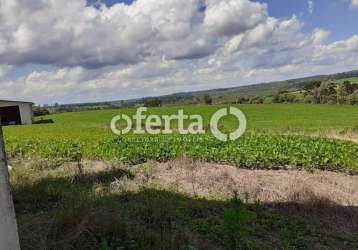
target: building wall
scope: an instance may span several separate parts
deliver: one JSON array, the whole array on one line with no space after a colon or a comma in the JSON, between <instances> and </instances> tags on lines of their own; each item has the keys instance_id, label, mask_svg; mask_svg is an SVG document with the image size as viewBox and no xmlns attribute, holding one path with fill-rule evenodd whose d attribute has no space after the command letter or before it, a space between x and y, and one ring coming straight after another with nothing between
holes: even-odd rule
<instances>
[{"instance_id":1,"label":"building wall","mask_svg":"<svg viewBox=\"0 0 358 250\"><path fill-rule=\"evenodd\" d=\"M20 111L21 119L22 124L32 124L33 120L33 117L32 104L28 103L12 102L0 102L0 107L15 106L19 106Z\"/></svg>"},{"instance_id":2,"label":"building wall","mask_svg":"<svg viewBox=\"0 0 358 250\"><path fill-rule=\"evenodd\" d=\"M32 105L28 103L23 103L19 105L20 109L21 118L22 122L22 124L32 124L33 120L33 116Z\"/></svg>"},{"instance_id":3,"label":"building wall","mask_svg":"<svg viewBox=\"0 0 358 250\"><path fill-rule=\"evenodd\" d=\"M6 157L4 147L2 131L0 127L0 250L20 250L20 246L19 241L17 225L15 213L9 180Z\"/></svg>"}]
</instances>

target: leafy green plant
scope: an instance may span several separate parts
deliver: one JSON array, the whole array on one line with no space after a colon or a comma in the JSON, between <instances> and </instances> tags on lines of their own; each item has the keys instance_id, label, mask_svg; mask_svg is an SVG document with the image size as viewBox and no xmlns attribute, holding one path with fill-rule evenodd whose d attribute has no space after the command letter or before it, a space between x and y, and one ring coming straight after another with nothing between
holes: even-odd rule
<instances>
[{"instance_id":1,"label":"leafy green plant","mask_svg":"<svg viewBox=\"0 0 358 250\"><path fill-rule=\"evenodd\" d=\"M64 139L50 140L31 140L20 143L16 141L10 141L7 148L10 155L17 158L30 157L60 159L80 163L82 159L114 160L130 164L139 164L150 160L165 161L183 156L206 161L222 163L230 163L242 168L265 169L282 169L291 168L311 170L315 169L353 173L358 173L358 145L351 142L315 137L262 134L247 134L236 141L222 142L209 135L182 136L178 135L159 135L151 136L147 135L139 136L130 135L119 139L111 136L95 142L88 143L81 141Z\"/></svg>"},{"instance_id":2,"label":"leafy green plant","mask_svg":"<svg viewBox=\"0 0 358 250\"><path fill-rule=\"evenodd\" d=\"M226 241L229 248L233 250L246 248L247 244L247 239L246 241L247 233L247 225L250 219L250 213L247 209L244 204L239 197L237 193L235 193L233 198L231 201L231 208L224 211L223 218L223 227L225 234Z\"/></svg>"}]
</instances>

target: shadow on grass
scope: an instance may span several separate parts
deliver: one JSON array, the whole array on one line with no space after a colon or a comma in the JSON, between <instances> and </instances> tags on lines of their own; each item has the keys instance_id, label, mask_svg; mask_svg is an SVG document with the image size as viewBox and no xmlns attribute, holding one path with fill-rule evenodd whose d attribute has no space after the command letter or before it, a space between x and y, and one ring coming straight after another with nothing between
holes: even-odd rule
<instances>
[{"instance_id":1,"label":"shadow on grass","mask_svg":"<svg viewBox=\"0 0 358 250\"><path fill-rule=\"evenodd\" d=\"M33 122L33 124L52 124L55 122L51 119L45 119L41 118Z\"/></svg>"},{"instance_id":2,"label":"shadow on grass","mask_svg":"<svg viewBox=\"0 0 358 250\"><path fill-rule=\"evenodd\" d=\"M18 219L22 249L189 249L354 249L358 248L358 207L345 207L323 201L298 202L294 203L244 204L238 199L223 201L192 197L174 192L139 186L136 190L128 190L126 184L133 176L128 172L121 170L84 175L74 178L44 178L32 184L16 185L14 191L14 198ZM123 181L121 185L113 187L113 182L117 183Z\"/></svg>"}]
</instances>

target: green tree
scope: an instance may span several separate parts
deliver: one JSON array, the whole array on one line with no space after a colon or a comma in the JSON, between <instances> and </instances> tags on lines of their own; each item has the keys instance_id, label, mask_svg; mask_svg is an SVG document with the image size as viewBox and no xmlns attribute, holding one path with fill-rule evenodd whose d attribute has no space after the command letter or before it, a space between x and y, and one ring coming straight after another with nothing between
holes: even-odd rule
<instances>
[{"instance_id":1,"label":"green tree","mask_svg":"<svg viewBox=\"0 0 358 250\"><path fill-rule=\"evenodd\" d=\"M213 102L213 100L211 96L209 95L205 95L204 98L204 103L208 105L211 105Z\"/></svg>"},{"instance_id":2,"label":"green tree","mask_svg":"<svg viewBox=\"0 0 358 250\"><path fill-rule=\"evenodd\" d=\"M50 111L46 108L38 106L34 106L33 108L33 112L34 116L40 116L49 115L50 113Z\"/></svg>"},{"instance_id":3,"label":"green tree","mask_svg":"<svg viewBox=\"0 0 358 250\"><path fill-rule=\"evenodd\" d=\"M249 101L250 104L262 104L264 103L264 99L262 97L258 96L253 96L255 97L251 97Z\"/></svg>"},{"instance_id":4,"label":"green tree","mask_svg":"<svg viewBox=\"0 0 358 250\"><path fill-rule=\"evenodd\" d=\"M346 81L338 85L337 88L337 103L338 103L342 104L347 103L348 91L350 83L349 81Z\"/></svg>"},{"instance_id":5,"label":"green tree","mask_svg":"<svg viewBox=\"0 0 358 250\"><path fill-rule=\"evenodd\" d=\"M237 103L240 104L245 104L249 102L249 99L245 97L240 97L237 99Z\"/></svg>"},{"instance_id":6,"label":"green tree","mask_svg":"<svg viewBox=\"0 0 358 250\"><path fill-rule=\"evenodd\" d=\"M158 107L162 106L162 101L156 98L151 98L149 99L145 99L144 102L144 106L147 107Z\"/></svg>"},{"instance_id":7,"label":"green tree","mask_svg":"<svg viewBox=\"0 0 358 250\"><path fill-rule=\"evenodd\" d=\"M349 104L356 105L358 105L358 90L356 90L353 94L349 95L347 99Z\"/></svg>"},{"instance_id":8,"label":"green tree","mask_svg":"<svg viewBox=\"0 0 358 250\"><path fill-rule=\"evenodd\" d=\"M319 87L317 87L312 91L313 101L313 102L318 104L323 103L327 103L336 102L337 96L336 90L333 84L327 81L322 81Z\"/></svg>"}]
</instances>

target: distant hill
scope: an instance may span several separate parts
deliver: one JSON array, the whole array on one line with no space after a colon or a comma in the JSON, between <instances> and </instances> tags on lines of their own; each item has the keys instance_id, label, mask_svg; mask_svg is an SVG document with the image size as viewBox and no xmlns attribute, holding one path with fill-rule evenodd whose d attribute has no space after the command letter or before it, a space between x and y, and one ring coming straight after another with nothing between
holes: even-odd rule
<instances>
[{"instance_id":1,"label":"distant hill","mask_svg":"<svg viewBox=\"0 0 358 250\"><path fill-rule=\"evenodd\" d=\"M282 81L277 81L237 87L215 89L191 92L186 92L178 93L156 97L147 97L140 99L92 103L70 104L57 105L56 107L50 107L55 111L75 111L97 109L115 108L122 107L134 106L143 104L147 99L158 99L164 104L182 104L197 103L201 101L206 94L212 97L214 103L227 103L236 102L240 98L248 98L256 96L263 97L272 96L280 92L293 92L302 90L306 86L315 82L325 81L326 80L336 82L343 82L345 79L350 80L358 80L358 70L346 72L328 75L319 75Z\"/></svg>"},{"instance_id":2,"label":"distant hill","mask_svg":"<svg viewBox=\"0 0 358 250\"><path fill-rule=\"evenodd\" d=\"M212 96L215 102L234 102L240 97L266 96L273 95L283 91L292 92L303 89L307 85L313 82L315 82L327 80L336 81L348 79L351 80L356 77L358 77L358 70L353 71L328 75L320 75L308 77L294 79L282 81L278 81L244 86L227 88L223 88L192 92L178 93L164 96L156 97L161 100L165 103L170 103L176 100L189 101L208 95Z\"/></svg>"}]
</instances>

